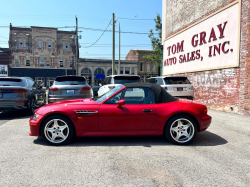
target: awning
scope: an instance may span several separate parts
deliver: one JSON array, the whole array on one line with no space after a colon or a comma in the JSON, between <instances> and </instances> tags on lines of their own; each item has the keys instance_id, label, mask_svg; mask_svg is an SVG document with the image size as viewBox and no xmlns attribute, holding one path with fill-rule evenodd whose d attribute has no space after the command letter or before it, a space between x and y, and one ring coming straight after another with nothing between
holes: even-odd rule
<instances>
[{"instance_id":1,"label":"awning","mask_svg":"<svg viewBox=\"0 0 250 187\"><path fill-rule=\"evenodd\" d=\"M94 78L95 79L105 79L105 75L101 74L97 74Z\"/></svg>"}]
</instances>

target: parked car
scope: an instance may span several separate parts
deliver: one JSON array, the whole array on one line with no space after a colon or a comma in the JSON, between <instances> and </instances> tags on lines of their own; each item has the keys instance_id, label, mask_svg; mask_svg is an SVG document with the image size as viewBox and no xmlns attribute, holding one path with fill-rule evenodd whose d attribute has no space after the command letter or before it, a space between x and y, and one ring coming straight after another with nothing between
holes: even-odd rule
<instances>
[{"instance_id":1,"label":"parked car","mask_svg":"<svg viewBox=\"0 0 250 187\"><path fill-rule=\"evenodd\" d=\"M105 81L106 85L101 86L98 92L98 97L99 97L116 87L122 84L129 83L137 82L141 82L140 76L136 75L110 75L105 78Z\"/></svg>"},{"instance_id":2,"label":"parked car","mask_svg":"<svg viewBox=\"0 0 250 187\"><path fill-rule=\"evenodd\" d=\"M58 76L55 80L52 86L49 88L48 103L50 103L58 101L73 99L82 98L92 98L93 96L93 91L91 87L88 84L85 77L81 76Z\"/></svg>"},{"instance_id":3,"label":"parked car","mask_svg":"<svg viewBox=\"0 0 250 187\"><path fill-rule=\"evenodd\" d=\"M159 136L164 135L173 143L182 145L187 144L194 140L196 133L206 130L209 126L211 122L211 116L207 115L207 106L190 100L174 98L160 86L156 84L146 83L127 83L129 84L120 85L103 95L102 97L94 99L78 99L67 101L62 101L44 106L36 110L34 115L30 120L30 136L42 136L47 143L54 145L59 145L67 143L75 136L79 137L100 136L147 136L152 135Z\"/></svg>"},{"instance_id":4,"label":"parked car","mask_svg":"<svg viewBox=\"0 0 250 187\"><path fill-rule=\"evenodd\" d=\"M162 87L170 94L173 96L182 98L186 98L192 100L193 100L194 92L193 86L187 78L188 77L182 76L161 76L159 77L152 77L147 79L146 82L159 84Z\"/></svg>"},{"instance_id":5,"label":"parked car","mask_svg":"<svg viewBox=\"0 0 250 187\"><path fill-rule=\"evenodd\" d=\"M94 97L97 96L98 96L98 91L100 88L100 86L93 86L92 88L94 96Z\"/></svg>"},{"instance_id":6,"label":"parked car","mask_svg":"<svg viewBox=\"0 0 250 187\"><path fill-rule=\"evenodd\" d=\"M39 85L35 83L33 79L28 77L0 77L0 111L12 110L17 109L27 109L33 114L36 108L37 108L45 104L46 104L45 88L43 88Z\"/></svg>"}]
</instances>

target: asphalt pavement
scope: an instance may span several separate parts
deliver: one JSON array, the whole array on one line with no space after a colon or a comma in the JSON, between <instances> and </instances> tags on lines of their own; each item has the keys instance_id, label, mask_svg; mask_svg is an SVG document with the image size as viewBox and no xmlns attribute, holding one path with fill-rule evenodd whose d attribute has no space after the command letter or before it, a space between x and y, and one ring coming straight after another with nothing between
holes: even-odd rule
<instances>
[{"instance_id":1,"label":"asphalt pavement","mask_svg":"<svg viewBox=\"0 0 250 187\"><path fill-rule=\"evenodd\" d=\"M54 146L49 146L40 138L29 136L28 114L14 113L0 114L0 186L101 186L188 186L192 187L197 186L249 186L250 182L250 117L217 111L209 110L208 113L213 117L211 126L204 132L198 133L195 141L190 146L178 146L172 144L162 137L134 137L78 138L72 143L67 145L58 147Z\"/></svg>"}]
</instances>

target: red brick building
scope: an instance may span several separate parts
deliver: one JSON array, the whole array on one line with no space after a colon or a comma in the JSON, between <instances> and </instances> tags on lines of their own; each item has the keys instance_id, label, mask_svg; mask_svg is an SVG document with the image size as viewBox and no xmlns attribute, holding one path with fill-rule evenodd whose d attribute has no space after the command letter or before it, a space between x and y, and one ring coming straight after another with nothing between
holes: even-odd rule
<instances>
[{"instance_id":1,"label":"red brick building","mask_svg":"<svg viewBox=\"0 0 250 187\"><path fill-rule=\"evenodd\" d=\"M163 30L162 34L164 50L163 59L163 75L183 75L188 77L194 86L195 95L195 100L204 103L211 109L243 114L250 115L250 0L204 0L198 1L194 0L184 1L162 0L162 16Z\"/></svg>"}]
</instances>

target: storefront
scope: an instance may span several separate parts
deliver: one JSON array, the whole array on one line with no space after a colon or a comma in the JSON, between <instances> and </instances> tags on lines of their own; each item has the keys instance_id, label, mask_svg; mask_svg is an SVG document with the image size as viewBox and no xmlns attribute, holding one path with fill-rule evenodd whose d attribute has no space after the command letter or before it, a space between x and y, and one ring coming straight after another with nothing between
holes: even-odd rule
<instances>
[{"instance_id":1,"label":"storefront","mask_svg":"<svg viewBox=\"0 0 250 187\"><path fill-rule=\"evenodd\" d=\"M163 54L163 75L171 75L176 76L178 75L187 76L194 86L194 99L205 104L211 109L250 115L250 44L250 35L249 31L250 19L250 6L243 0L237 0L233 1L225 0L220 0L215 2L211 0L203 0L196 3L192 1L179 1L174 5L171 0L163 0L163 9L162 16L163 30L162 34L164 51Z\"/></svg>"}]
</instances>

